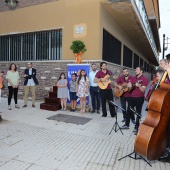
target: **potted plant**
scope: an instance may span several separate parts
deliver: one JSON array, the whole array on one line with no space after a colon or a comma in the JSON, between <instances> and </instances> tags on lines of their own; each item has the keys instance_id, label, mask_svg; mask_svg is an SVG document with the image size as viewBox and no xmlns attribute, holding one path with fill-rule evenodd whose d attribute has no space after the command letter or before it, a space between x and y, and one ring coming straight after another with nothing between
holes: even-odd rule
<instances>
[{"instance_id":1,"label":"potted plant","mask_svg":"<svg viewBox=\"0 0 170 170\"><path fill-rule=\"evenodd\" d=\"M73 41L71 46L70 47L70 48L73 52L76 58L76 62L77 64L82 63L81 55L86 51L87 51L86 47L85 46L84 42L83 42L80 40L77 40Z\"/></svg>"}]
</instances>

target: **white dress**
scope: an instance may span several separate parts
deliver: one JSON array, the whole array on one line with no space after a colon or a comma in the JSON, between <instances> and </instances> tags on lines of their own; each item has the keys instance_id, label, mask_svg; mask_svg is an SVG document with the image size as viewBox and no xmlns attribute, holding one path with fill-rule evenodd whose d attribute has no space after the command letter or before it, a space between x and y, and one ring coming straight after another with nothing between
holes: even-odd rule
<instances>
[{"instance_id":1,"label":"white dress","mask_svg":"<svg viewBox=\"0 0 170 170\"><path fill-rule=\"evenodd\" d=\"M83 76L79 82L78 87L78 89L77 96L81 98L82 97L84 97L89 96L89 92L88 87L89 80L87 76L86 78L86 82Z\"/></svg>"}]
</instances>

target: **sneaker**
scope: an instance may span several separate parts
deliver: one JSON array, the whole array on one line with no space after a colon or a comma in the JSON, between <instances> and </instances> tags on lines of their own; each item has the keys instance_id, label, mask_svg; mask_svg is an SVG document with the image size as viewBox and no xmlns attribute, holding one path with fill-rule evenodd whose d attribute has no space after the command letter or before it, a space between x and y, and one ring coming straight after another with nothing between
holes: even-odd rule
<instances>
[{"instance_id":1,"label":"sneaker","mask_svg":"<svg viewBox=\"0 0 170 170\"><path fill-rule=\"evenodd\" d=\"M129 129L129 126L125 125L124 125L120 128L123 129Z\"/></svg>"},{"instance_id":2,"label":"sneaker","mask_svg":"<svg viewBox=\"0 0 170 170\"><path fill-rule=\"evenodd\" d=\"M135 120L132 120L132 122L135 126L136 123Z\"/></svg>"},{"instance_id":3,"label":"sneaker","mask_svg":"<svg viewBox=\"0 0 170 170\"><path fill-rule=\"evenodd\" d=\"M95 110L92 110L91 113L95 113Z\"/></svg>"},{"instance_id":4,"label":"sneaker","mask_svg":"<svg viewBox=\"0 0 170 170\"><path fill-rule=\"evenodd\" d=\"M126 121L125 117L122 121L122 122L126 122Z\"/></svg>"},{"instance_id":5,"label":"sneaker","mask_svg":"<svg viewBox=\"0 0 170 170\"><path fill-rule=\"evenodd\" d=\"M12 110L11 106L8 106L8 110Z\"/></svg>"},{"instance_id":6,"label":"sneaker","mask_svg":"<svg viewBox=\"0 0 170 170\"><path fill-rule=\"evenodd\" d=\"M138 129L134 128L133 132L137 132L137 130Z\"/></svg>"},{"instance_id":7,"label":"sneaker","mask_svg":"<svg viewBox=\"0 0 170 170\"><path fill-rule=\"evenodd\" d=\"M134 135L137 135L138 132L136 132L138 131L134 132Z\"/></svg>"},{"instance_id":8,"label":"sneaker","mask_svg":"<svg viewBox=\"0 0 170 170\"><path fill-rule=\"evenodd\" d=\"M100 114L100 112L101 111L97 110L97 114Z\"/></svg>"},{"instance_id":9,"label":"sneaker","mask_svg":"<svg viewBox=\"0 0 170 170\"><path fill-rule=\"evenodd\" d=\"M16 103L15 108L20 109L20 108Z\"/></svg>"}]
</instances>

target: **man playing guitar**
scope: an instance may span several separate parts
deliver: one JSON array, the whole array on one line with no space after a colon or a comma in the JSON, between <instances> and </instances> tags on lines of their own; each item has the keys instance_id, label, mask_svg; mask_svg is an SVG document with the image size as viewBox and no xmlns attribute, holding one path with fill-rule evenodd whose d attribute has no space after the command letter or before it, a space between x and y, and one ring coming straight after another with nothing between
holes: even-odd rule
<instances>
[{"instance_id":1,"label":"man playing guitar","mask_svg":"<svg viewBox=\"0 0 170 170\"><path fill-rule=\"evenodd\" d=\"M129 82L132 82L133 78L133 77L129 75L129 72L127 68L123 68L123 76L119 77L116 81L114 85L116 89L117 88L119 89L117 90L123 91L124 86L121 86L126 83L126 85L127 83L126 88L128 88L127 86ZM128 89L127 91L123 93L120 97L120 99L121 105L124 110L124 111L122 110L123 115L123 119L122 122L125 122L126 120L126 115L127 111L126 106L126 101L127 103L129 98L131 94L131 93ZM135 122L135 119L133 114L132 117L132 122Z\"/></svg>"},{"instance_id":2,"label":"man playing guitar","mask_svg":"<svg viewBox=\"0 0 170 170\"><path fill-rule=\"evenodd\" d=\"M141 115L142 106L144 102L144 94L146 87L148 83L147 79L143 76L143 67L139 66L136 69L136 76L134 77L132 82L129 82L129 85L133 86L132 85L131 83L135 84L135 86L131 93L131 97L129 97L128 104L128 106L126 118L126 122L122 127L122 129L129 129L130 117L133 117L129 115L134 115L134 114L131 109L132 108L133 110L135 106L136 108L136 110L139 115ZM140 116L137 116L136 121L135 129L134 130L135 134L137 134L139 125L139 122Z\"/></svg>"},{"instance_id":3,"label":"man playing guitar","mask_svg":"<svg viewBox=\"0 0 170 170\"><path fill-rule=\"evenodd\" d=\"M106 87L102 89L100 87L100 93L102 105L102 117L106 117L107 115L106 104L106 100L108 100L109 102L109 100L113 101L113 94L111 86L111 83L109 83ZM101 62L100 65L101 70L96 73L94 80L95 84L96 83L102 82L100 83L111 81L104 77L107 75L111 75L110 76L114 74L109 70L107 70L107 63L105 62ZM116 115L114 105L113 107L110 103L109 105L109 108L111 117L115 117ZM120 72L117 73L119 74L112 77L115 79L117 79L119 75Z\"/></svg>"}]
</instances>

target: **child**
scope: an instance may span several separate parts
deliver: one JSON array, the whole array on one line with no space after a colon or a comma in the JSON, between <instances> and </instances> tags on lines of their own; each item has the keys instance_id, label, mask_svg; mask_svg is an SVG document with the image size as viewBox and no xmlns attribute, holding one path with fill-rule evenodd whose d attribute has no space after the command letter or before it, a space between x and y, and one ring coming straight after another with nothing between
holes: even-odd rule
<instances>
[{"instance_id":1,"label":"child","mask_svg":"<svg viewBox=\"0 0 170 170\"><path fill-rule=\"evenodd\" d=\"M88 77L87 77L84 69L83 68L80 72L80 75L77 81L76 88L77 96L79 97L80 101L80 105L81 109L80 112L83 113L85 112L86 101L86 97L89 96L89 81Z\"/></svg>"},{"instance_id":2,"label":"child","mask_svg":"<svg viewBox=\"0 0 170 170\"><path fill-rule=\"evenodd\" d=\"M74 112L75 111L77 102L76 89L76 79L77 75L78 74L74 73L72 75L72 80L69 82L70 92L71 108L71 110L69 111Z\"/></svg>"},{"instance_id":3,"label":"child","mask_svg":"<svg viewBox=\"0 0 170 170\"><path fill-rule=\"evenodd\" d=\"M1 102L1 90L3 86L3 73L0 73L0 104ZM1 106L0 108L0 113L1 111Z\"/></svg>"},{"instance_id":4,"label":"child","mask_svg":"<svg viewBox=\"0 0 170 170\"><path fill-rule=\"evenodd\" d=\"M61 104L62 110L61 108L62 112L64 110L66 110L66 101L68 97L68 94L67 81L65 74L66 73L61 73L58 80L57 84L58 88L57 97L60 98Z\"/></svg>"}]
</instances>

